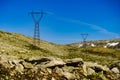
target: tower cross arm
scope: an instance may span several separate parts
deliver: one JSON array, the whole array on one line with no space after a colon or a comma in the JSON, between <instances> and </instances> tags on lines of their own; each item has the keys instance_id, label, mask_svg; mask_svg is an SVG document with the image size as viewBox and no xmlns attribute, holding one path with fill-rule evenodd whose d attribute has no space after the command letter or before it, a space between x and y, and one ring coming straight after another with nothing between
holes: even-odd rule
<instances>
[{"instance_id":1,"label":"tower cross arm","mask_svg":"<svg viewBox=\"0 0 120 80\"><path fill-rule=\"evenodd\" d=\"M33 11L29 13L31 14L33 19L35 23L39 23L41 20L44 14L48 14L47 13L42 11L40 12L36 12ZM36 14L41 14L41 16L37 19L39 20L35 19L35 15L38 15Z\"/></svg>"},{"instance_id":2,"label":"tower cross arm","mask_svg":"<svg viewBox=\"0 0 120 80\"><path fill-rule=\"evenodd\" d=\"M47 13L42 11L40 12L36 12L32 11L31 14L47 14Z\"/></svg>"}]
</instances>

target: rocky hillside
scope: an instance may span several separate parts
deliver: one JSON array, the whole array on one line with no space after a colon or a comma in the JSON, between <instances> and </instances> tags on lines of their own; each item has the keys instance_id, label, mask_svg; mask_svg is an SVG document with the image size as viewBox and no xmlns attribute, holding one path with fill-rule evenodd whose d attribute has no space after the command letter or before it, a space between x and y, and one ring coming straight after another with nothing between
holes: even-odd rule
<instances>
[{"instance_id":1,"label":"rocky hillside","mask_svg":"<svg viewBox=\"0 0 120 80\"><path fill-rule=\"evenodd\" d=\"M119 80L120 78L120 62L116 62L108 67L109 66L105 66L92 62L86 62L81 58L65 59L63 60L59 58L49 57L44 57L36 59L30 59L32 58L26 59L18 59L17 57L13 56L9 56L5 55L7 56L0 56L0 79L3 80Z\"/></svg>"},{"instance_id":2,"label":"rocky hillside","mask_svg":"<svg viewBox=\"0 0 120 80\"><path fill-rule=\"evenodd\" d=\"M40 43L40 45L36 47L33 44L33 39L30 37L26 36L16 33L12 33L1 31L0 32L0 80L119 80L120 78L120 50L108 48L95 47L81 48L77 46L71 45L62 45L56 44L41 40Z\"/></svg>"},{"instance_id":3,"label":"rocky hillside","mask_svg":"<svg viewBox=\"0 0 120 80\"><path fill-rule=\"evenodd\" d=\"M86 47L98 47L109 48L120 49L120 38L116 39L108 40L96 40L90 41L86 41ZM73 46L79 47L83 47L84 43L83 42L80 42L71 44Z\"/></svg>"}]
</instances>

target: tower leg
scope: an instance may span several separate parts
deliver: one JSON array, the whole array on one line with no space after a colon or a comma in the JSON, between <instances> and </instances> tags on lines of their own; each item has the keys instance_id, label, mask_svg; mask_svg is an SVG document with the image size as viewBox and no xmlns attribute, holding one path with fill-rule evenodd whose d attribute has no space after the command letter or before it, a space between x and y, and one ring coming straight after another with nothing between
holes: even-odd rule
<instances>
[{"instance_id":1,"label":"tower leg","mask_svg":"<svg viewBox=\"0 0 120 80\"><path fill-rule=\"evenodd\" d=\"M34 35L34 42L33 42L35 46L38 46L40 42L39 43L40 38L39 25L39 23L37 23L35 24Z\"/></svg>"}]
</instances>

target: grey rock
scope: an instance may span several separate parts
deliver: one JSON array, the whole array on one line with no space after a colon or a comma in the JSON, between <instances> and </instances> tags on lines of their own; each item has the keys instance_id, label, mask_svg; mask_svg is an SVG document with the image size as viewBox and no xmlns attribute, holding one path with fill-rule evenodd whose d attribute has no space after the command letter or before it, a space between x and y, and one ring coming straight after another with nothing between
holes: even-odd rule
<instances>
[{"instance_id":1,"label":"grey rock","mask_svg":"<svg viewBox=\"0 0 120 80\"><path fill-rule=\"evenodd\" d=\"M23 65L19 64L18 63L15 67L16 70L20 72L24 71L24 69Z\"/></svg>"},{"instance_id":2,"label":"grey rock","mask_svg":"<svg viewBox=\"0 0 120 80\"><path fill-rule=\"evenodd\" d=\"M83 73L86 77L87 75L87 66L84 64L82 67Z\"/></svg>"},{"instance_id":3,"label":"grey rock","mask_svg":"<svg viewBox=\"0 0 120 80\"><path fill-rule=\"evenodd\" d=\"M116 61L118 62L113 62L115 63L111 64L109 68L111 69L115 67L117 67L119 70L120 72L120 61Z\"/></svg>"},{"instance_id":4,"label":"grey rock","mask_svg":"<svg viewBox=\"0 0 120 80\"><path fill-rule=\"evenodd\" d=\"M111 69L111 71L117 74L119 74L120 72L118 68L116 67L115 67Z\"/></svg>"},{"instance_id":5,"label":"grey rock","mask_svg":"<svg viewBox=\"0 0 120 80\"><path fill-rule=\"evenodd\" d=\"M51 80L56 80L53 76Z\"/></svg>"},{"instance_id":6,"label":"grey rock","mask_svg":"<svg viewBox=\"0 0 120 80\"><path fill-rule=\"evenodd\" d=\"M67 72L63 72L64 77L65 77L69 80L75 79L76 78L74 74Z\"/></svg>"},{"instance_id":7,"label":"grey rock","mask_svg":"<svg viewBox=\"0 0 120 80\"><path fill-rule=\"evenodd\" d=\"M78 66L78 65L82 65L83 63L83 59L81 58L75 58L73 59L66 59L65 61L67 66L79 67Z\"/></svg>"},{"instance_id":8,"label":"grey rock","mask_svg":"<svg viewBox=\"0 0 120 80\"><path fill-rule=\"evenodd\" d=\"M31 59L25 59L25 63L26 62L30 63L38 67L49 68L55 68L57 66L62 66L67 63L63 62L63 60L59 58L47 57L43 58L30 60Z\"/></svg>"},{"instance_id":9,"label":"grey rock","mask_svg":"<svg viewBox=\"0 0 120 80\"><path fill-rule=\"evenodd\" d=\"M19 64L20 61L17 60L13 60L12 63L13 64L15 65Z\"/></svg>"},{"instance_id":10,"label":"grey rock","mask_svg":"<svg viewBox=\"0 0 120 80\"><path fill-rule=\"evenodd\" d=\"M95 72L107 71L111 70L106 66L103 66L96 63L90 62L85 62L85 64L86 66L95 70Z\"/></svg>"},{"instance_id":11,"label":"grey rock","mask_svg":"<svg viewBox=\"0 0 120 80\"><path fill-rule=\"evenodd\" d=\"M59 58L51 58L49 62L45 63L44 63L40 66L47 68L55 68L56 66L61 67L59 66L63 66L67 63L63 62L63 60Z\"/></svg>"},{"instance_id":12,"label":"grey rock","mask_svg":"<svg viewBox=\"0 0 120 80\"><path fill-rule=\"evenodd\" d=\"M60 68L56 67L55 70L55 72L61 75L63 75L63 70Z\"/></svg>"},{"instance_id":13,"label":"grey rock","mask_svg":"<svg viewBox=\"0 0 120 80\"><path fill-rule=\"evenodd\" d=\"M69 80L75 79L76 78L74 74L68 70L71 68L67 69L69 67L67 67L63 69L62 67L62 69L58 67L57 67L54 69L56 73L63 76Z\"/></svg>"},{"instance_id":14,"label":"grey rock","mask_svg":"<svg viewBox=\"0 0 120 80\"><path fill-rule=\"evenodd\" d=\"M95 73L95 70L91 69L93 68L88 68L87 71L87 75L91 75Z\"/></svg>"},{"instance_id":15,"label":"grey rock","mask_svg":"<svg viewBox=\"0 0 120 80\"><path fill-rule=\"evenodd\" d=\"M65 66L61 68L63 69L62 70L65 72L74 72L72 71L76 68L75 67L69 66Z\"/></svg>"},{"instance_id":16,"label":"grey rock","mask_svg":"<svg viewBox=\"0 0 120 80\"><path fill-rule=\"evenodd\" d=\"M45 78L41 79L44 80L48 80Z\"/></svg>"},{"instance_id":17,"label":"grey rock","mask_svg":"<svg viewBox=\"0 0 120 80\"><path fill-rule=\"evenodd\" d=\"M40 64L51 61L51 59L45 57L45 58L33 59L29 59L31 58L28 59L26 59L23 61L36 65Z\"/></svg>"},{"instance_id":18,"label":"grey rock","mask_svg":"<svg viewBox=\"0 0 120 80\"><path fill-rule=\"evenodd\" d=\"M22 64L25 70L26 69L33 69L35 67L30 63L28 63L24 61L21 61L20 64Z\"/></svg>"},{"instance_id":19,"label":"grey rock","mask_svg":"<svg viewBox=\"0 0 120 80\"><path fill-rule=\"evenodd\" d=\"M46 68L46 71L50 74L52 74L52 69L48 68Z\"/></svg>"}]
</instances>

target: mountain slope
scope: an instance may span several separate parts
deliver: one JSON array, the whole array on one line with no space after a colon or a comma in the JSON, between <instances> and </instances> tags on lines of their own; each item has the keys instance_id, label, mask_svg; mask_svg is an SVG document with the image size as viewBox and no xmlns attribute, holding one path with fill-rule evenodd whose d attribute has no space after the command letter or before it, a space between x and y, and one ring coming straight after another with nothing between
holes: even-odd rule
<instances>
[{"instance_id":1,"label":"mountain slope","mask_svg":"<svg viewBox=\"0 0 120 80\"><path fill-rule=\"evenodd\" d=\"M68 53L62 49L63 47L64 46L54 44L52 43L41 40L40 43L41 44L37 47L33 46L33 38L19 34L15 33L11 33L2 31L0 31L0 43L1 47L0 48L0 52L3 53L7 54L16 55L16 54L24 57L26 54L26 56L28 55L35 56L39 56L37 55L42 56L46 56L57 55L55 56L60 55L64 55ZM21 54L23 55L20 55Z\"/></svg>"},{"instance_id":2,"label":"mountain slope","mask_svg":"<svg viewBox=\"0 0 120 80\"><path fill-rule=\"evenodd\" d=\"M120 77L120 50L106 48L96 47L92 48L94 47L81 48L72 44L66 45L64 45L56 44L41 40L39 45L37 47L33 45L33 38L19 34L15 33L11 33L2 31L0 31L0 80L26 80L73 80L118 80Z\"/></svg>"},{"instance_id":3,"label":"mountain slope","mask_svg":"<svg viewBox=\"0 0 120 80\"><path fill-rule=\"evenodd\" d=\"M86 61L88 61L99 62L97 63L108 65L113 62L116 61L120 60L120 50L110 49L100 48L102 47L89 48L83 49L85 48L78 48L80 47L73 45L75 44L64 45L56 44L41 40L40 43L41 44L37 47L36 48L33 44L33 38L31 37L26 36L16 33L12 33L1 31L0 32L0 55L10 55L17 56L17 57L22 59L29 58L34 57L32 58L48 57L52 56L54 57L58 57L63 59L72 58L78 58L78 57L82 58Z\"/></svg>"}]
</instances>

